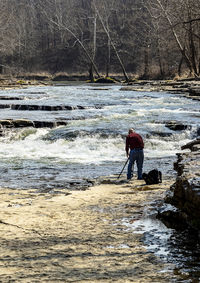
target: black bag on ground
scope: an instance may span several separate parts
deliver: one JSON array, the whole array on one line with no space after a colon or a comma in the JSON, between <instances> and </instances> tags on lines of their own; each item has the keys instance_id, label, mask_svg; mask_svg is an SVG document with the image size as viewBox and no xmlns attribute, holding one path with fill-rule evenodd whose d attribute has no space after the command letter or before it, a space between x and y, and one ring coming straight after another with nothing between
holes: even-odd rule
<instances>
[{"instance_id":1,"label":"black bag on ground","mask_svg":"<svg viewBox=\"0 0 200 283\"><path fill-rule=\"evenodd\" d=\"M142 177L145 181L147 185L157 184L162 183L162 175L161 171L160 171L156 169L152 169L154 170L149 171L149 173L145 174L147 173L143 173L142 176Z\"/></svg>"}]
</instances>

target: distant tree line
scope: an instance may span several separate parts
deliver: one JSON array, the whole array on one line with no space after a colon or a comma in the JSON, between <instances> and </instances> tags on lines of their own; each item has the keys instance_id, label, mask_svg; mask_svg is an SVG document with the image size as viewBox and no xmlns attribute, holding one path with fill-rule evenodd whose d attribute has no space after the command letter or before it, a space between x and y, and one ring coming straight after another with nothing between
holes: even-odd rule
<instances>
[{"instance_id":1,"label":"distant tree line","mask_svg":"<svg viewBox=\"0 0 200 283\"><path fill-rule=\"evenodd\" d=\"M186 72L193 76L199 77L200 73L200 0L77 0L0 0L0 73L10 72L14 74L29 72L45 72L54 73L58 72L79 73L88 73L90 77L104 75L108 76L115 73L122 73L128 80L128 74L138 75L142 78L164 78L182 74Z\"/></svg>"}]
</instances>

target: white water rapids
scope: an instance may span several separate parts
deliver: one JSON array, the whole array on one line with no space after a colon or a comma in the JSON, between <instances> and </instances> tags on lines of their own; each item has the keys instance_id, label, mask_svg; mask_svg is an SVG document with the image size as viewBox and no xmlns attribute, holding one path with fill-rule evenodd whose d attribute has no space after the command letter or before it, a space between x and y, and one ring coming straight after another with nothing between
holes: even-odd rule
<instances>
[{"instance_id":1,"label":"white water rapids","mask_svg":"<svg viewBox=\"0 0 200 283\"><path fill-rule=\"evenodd\" d=\"M0 119L24 119L46 121L67 121L68 125L52 129L46 128L39 129L28 128L9 130L0 138L0 171L1 175L0 186L9 187L36 188L57 186L63 188L68 187L68 183L77 181L81 183L84 179L119 173L126 159L124 147L128 128L132 127L143 136L145 143L145 157L144 172L152 168L158 168L166 174L171 174L176 152L180 151L181 146L197 136L197 130L199 125L200 107L195 101L176 95L167 93L126 91L120 90L121 86L103 86L83 84L74 85L35 87L19 90L1 90L0 95L21 97L20 104L47 105L55 106L57 105L82 106L87 109L82 109L59 111L24 111L5 109L0 109ZM172 131L164 125L170 120L175 120L189 126L185 131ZM19 100L5 101L0 100L0 104L19 104Z\"/></svg>"}]
</instances>

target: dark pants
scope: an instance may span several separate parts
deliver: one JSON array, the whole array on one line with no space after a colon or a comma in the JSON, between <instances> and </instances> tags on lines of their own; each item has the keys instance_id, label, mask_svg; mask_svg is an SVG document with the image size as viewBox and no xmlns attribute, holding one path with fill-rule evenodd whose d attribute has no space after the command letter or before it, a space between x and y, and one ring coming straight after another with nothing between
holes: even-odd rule
<instances>
[{"instance_id":1,"label":"dark pants","mask_svg":"<svg viewBox=\"0 0 200 283\"><path fill-rule=\"evenodd\" d=\"M128 166L127 179L131 179L132 172L132 168L134 164L135 160L136 161L137 169L138 179L142 180L142 171L143 167L144 155L143 149L136 149L138 148L131 150L129 156L129 162Z\"/></svg>"}]
</instances>

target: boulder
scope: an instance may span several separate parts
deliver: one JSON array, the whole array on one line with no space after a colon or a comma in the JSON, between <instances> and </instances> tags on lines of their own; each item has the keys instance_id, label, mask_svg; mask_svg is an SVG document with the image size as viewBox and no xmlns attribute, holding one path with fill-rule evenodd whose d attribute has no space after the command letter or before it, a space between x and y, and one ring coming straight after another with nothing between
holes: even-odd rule
<instances>
[{"instance_id":1,"label":"boulder","mask_svg":"<svg viewBox=\"0 0 200 283\"><path fill-rule=\"evenodd\" d=\"M166 122L165 126L170 129L174 131L180 131L184 130L188 128L188 125L185 125L179 122L175 121L170 121Z\"/></svg>"}]
</instances>

